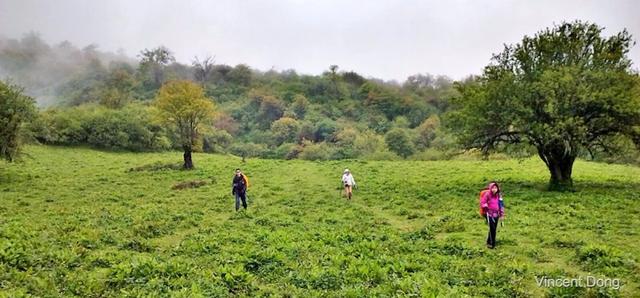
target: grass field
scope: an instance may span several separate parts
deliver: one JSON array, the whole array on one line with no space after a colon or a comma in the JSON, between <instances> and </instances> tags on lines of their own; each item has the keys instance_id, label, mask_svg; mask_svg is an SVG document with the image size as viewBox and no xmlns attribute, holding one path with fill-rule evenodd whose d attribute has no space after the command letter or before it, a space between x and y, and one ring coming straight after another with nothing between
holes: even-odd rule
<instances>
[{"instance_id":1,"label":"grass field","mask_svg":"<svg viewBox=\"0 0 640 298\"><path fill-rule=\"evenodd\" d=\"M549 175L540 160L404 162L342 161L317 162L249 159L244 165L237 157L195 154L196 171L165 169L158 165L181 161L181 153L111 153L86 149L30 146L22 163L0 164L0 293L6 296L32 295L37 296L292 296L296 297L443 296L605 296L640 297L640 168L578 161L573 169L577 192L557 193L543 191ZM498 246L494 251L485 248L486 225L477 213L477 192L492 178L502 183L507 207L507 220L498 232ZM553 278L594 276L620 279L622 287L618 290L611 287L537 287L536 276ZM248 212L235 213L229 184L235 168L241 166L251 181ZM339 178L344 167L350 168L360 186L351 202L339 197ZM178 182L204 180L205 186L191 189L172 189Z\"/></svg>"}]
</instances>

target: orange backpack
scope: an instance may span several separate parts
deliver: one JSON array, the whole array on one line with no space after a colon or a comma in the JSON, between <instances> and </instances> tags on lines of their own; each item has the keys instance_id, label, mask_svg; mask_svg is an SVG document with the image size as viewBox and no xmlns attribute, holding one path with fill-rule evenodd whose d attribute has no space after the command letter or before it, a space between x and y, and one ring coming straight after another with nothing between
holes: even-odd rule
<instances>
[{"instance_id":1,"label":"orange backpack","mask_svg":"<svg viewBox=\"0 0 640 298\"><path fill-rule=\"evenodd\" d=\"M478 200L479 206L479 213L482 217L486 217L486 211L482 206L482 197L484 196L485 192L489 191L488 189L484 189L480 192Z\"/></svg>"},{"instance_id":2,"label":"orange backpack","mask_svg":"<svg viewBox=\"0 0 640 298\"><path fill-rule=\"evenodd\" d=\"M249 188L249 180L247 176L245 176L247 175L243 173L242 175L247 189Z\"/></svg>"}]
</instances>

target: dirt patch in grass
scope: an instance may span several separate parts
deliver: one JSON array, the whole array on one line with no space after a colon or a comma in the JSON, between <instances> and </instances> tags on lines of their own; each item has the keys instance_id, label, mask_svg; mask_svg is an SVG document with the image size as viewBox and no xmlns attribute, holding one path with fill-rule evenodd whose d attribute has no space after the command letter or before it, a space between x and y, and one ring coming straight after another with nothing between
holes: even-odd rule
<instances>
[{"instance_id":1,"label":"dirt patch in grass","mask_svg":"<svg viewBox=\"0 0 640 298\"><path fill-rule=\"evenodd\" d=\"M194 180L192 181L186 181L180 182L174 185L171 189L174 190L180 190L193 188L197 188L203 186L207 184L207 181L203 180Z\"/></svg>"},{"instance_id":2,"label":"dirt patch in grass","mask_svg":"<svg viewBox=\"0 0 640 298\"><path fill-rule=\"evenodd\" d=\"M181 164L171 163L164 163L156 162L158 163L149 164L131 168L130 168L125 172L129 172L156 171L177 170L182 170L183 166Z\"/></svg>"}]
</instances>

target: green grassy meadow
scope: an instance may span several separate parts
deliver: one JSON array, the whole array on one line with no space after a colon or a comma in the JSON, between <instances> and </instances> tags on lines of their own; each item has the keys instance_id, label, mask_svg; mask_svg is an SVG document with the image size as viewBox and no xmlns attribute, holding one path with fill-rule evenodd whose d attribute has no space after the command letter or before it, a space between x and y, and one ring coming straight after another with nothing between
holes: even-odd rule
<instances>
[{"instance_id":1,"label":"green grassy meadow","mask_svg":"<svg viewBox=\"0 0 640 298\"><path fill-rule=\"evenodd\" d=\"M640 297L640 168L578 161L573 169L577 192L559 193L544 191L549 175L539 159L488 161L331 161L321 162L248 159L246 163L233 156L195 154L196 171L181 171L156 165L181 162L181 153L116 153L77 148L29 146L22 162L0 165L0 295L9 297L24 296L154 296L192 297L241 296L341 297L401 296L406 297L481 296ZM477 212L477 193L491 179L501 182L508 210L505 226L499 228L497 249L485 248L487 226ZM536 285L536 277L583 277L588 275L620 279L622 286L618 291L609 287L543 288ZM230 183L235 167L241 167L250 179L248 212L235 213ZM340 176L345 167L351 169L360 187L351 202L339 196ZM196 180L207 182L200 188L172 189L177 183Z\"/></svg>"}]
</instances>

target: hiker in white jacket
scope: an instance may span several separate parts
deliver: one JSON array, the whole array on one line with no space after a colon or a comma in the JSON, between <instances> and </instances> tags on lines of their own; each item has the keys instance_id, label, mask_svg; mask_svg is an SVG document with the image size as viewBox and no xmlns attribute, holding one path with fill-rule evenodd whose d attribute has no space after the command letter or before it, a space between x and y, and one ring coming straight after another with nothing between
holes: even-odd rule
<instances>
[{"instance_id":1,"label":"hiker in white jacket","mask_svg":"<svg viewBox=\"0 0 640 298\"><path fill-rule=\"evenodd\" d=\"M353 197L352 196L353 187L357 187L356 184L355 180L349 169L345 169L342 176L342 183L344 187L346 193L349 200Z\"/></svg>"}]
</instances>

